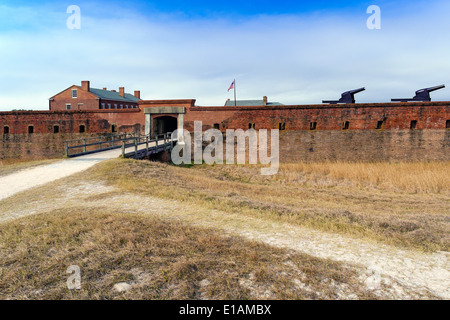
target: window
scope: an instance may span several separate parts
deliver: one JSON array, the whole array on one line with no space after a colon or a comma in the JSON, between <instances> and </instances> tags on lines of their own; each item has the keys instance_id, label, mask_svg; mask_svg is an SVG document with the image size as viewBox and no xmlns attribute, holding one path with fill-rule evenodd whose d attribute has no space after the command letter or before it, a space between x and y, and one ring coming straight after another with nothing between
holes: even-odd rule
<instances>
[{"instance_id":1,"label":"window","mask_svg":"<svg viewBox=\"0 0 450 320\"><path fill-rule=\"evenodd\" d=\"M83 103L78 103L78 110L81 110L82 106L83 108Z\"/></svg>"},{"instance_id":2,"label":"window","mask_svg":"<svg viewBox=\"0 0 450 320\"><path fill-rule=\"evenodd\" d=\"M417 120L412 120L410 124L410 129L416 129L417 127Z\"/></svg>"},{"instance_id":3,"label":"window","mask_svg":"<svg viewBox=\"0 0 450 320\"><path fill-rule=\"evenodd\" d=\"M115 104L114 105L114 109L117 109L117 106L119 105Z\"/></svg>"},{"instance_id":4,"label":"window","mask_svg":"<svg viewBox=\"0 0 450 320\"><path fill-rule=\"evenodd\" d=\"M220 124L216 123L213 125L214 129L220 130Z\"/></svg>"},{"instance_id":5,"label":"window","mask_svg":"<svg viewBox=\"0 0 450 320\"><path fill-rule=\"evenodd\" d=\"M249 129L255 129L255 123L249 123Z\"/></svg>"},{"instance_id":6,"label":"window","mask_svg":"<svg viewBox=\"0 0 450 320\"><path fill-rule=\"evenodd\" d=\"M108 108L106 109L111 109L111 104L108 104Z\"/></svg>"},{"instance_id":7,"label":"window","mask_svg":"<svg viewBox=\"0 0 450 320\"><path fill-rule=\"evenodd\" d=\"M9 134L10 130L9 132L9 126L4 126L3 130L3 134L5 134L5 135Z\"/></svg>"},{"instance_id":8,"label":"window","mask_svg":"<svg viewBox=\"0 0 450 320\"><path fill-rule=\"evenodd\" d=\"M79 128L79 133L85 133L86 132L86 128L85 125L80 125Z\"/></svg>"},{"instance_id":9,"label":"window","mask_svg":"<svg viewBox=\"0 0 450 320\"><path fill-rule=\"evenodd\" d=\"M53 133L59 133L60 129L59 131L60 128L59 125L54 125L53 128Z\"/></svg>"},{"instance_id":10,"label":"window","mask_svg":"<svg viewBox=\"0 0 450 320\"><path fill-rule=\"evenodd\" d=\"M310 122L310 130L316 130L317 126L317 122Z\"/></svg>"},{"instance_id":11,"label":"window","mask_svg":"<svg viewBox=\"0 0 450 320\"><path fill-rule=\"evenodd\" d=\"M126 109L130 108L129 107L129 105L126 105Z\"/></svg>"},{"instance_id":12,"label":"window","mask_svg":"<svg viewBox=\"0 0 450 320\"><path fill-rule=\"evenodd\" d=\"M342 130L343 129L344 130L348 130L349 128L349 122L347 121L346 120L343 124Z\"/></svg>"},{"instance_id":13,"label":"window","mask_svg":"<svg viewBox=\"0 0 450 320\"><path fill-rule=\"evenodd\" d=\"M376 125L376 129L382 129L383 123L383 121L377 121Z\"/></svg>"},{"instance_id":14,"label":"window","mask_svg":"<svg viewBox=\"0 0 450 320\"><path fill-rule=\"evenodd\" d=\"M71 110L71 104L66 104L66 110Z\"/></svg>"},{"instance_id":15,"label":"window","mask_svg":"<svg viewBox=\"0 0 450 320\"><path fill-rule=\"evenodd\" d=\"M115 124L114 123L111 127L111 131L112 133L116 133L117 131L117 125Z\"/></svg>"},{"instance_id":16,"label":"window","mask_svg":"<svg viewBox=\"0 0 450 320\"><path fill-rule=\"evenodd\" d=\"M100 109L105 109L105 103L102 103L100 107Z\"/></svg>"},{"instance_id":17,"label":"window","mask_svg":"<svg viewBox=\"0 0 450 320\"><path fill-rule=\"evenodd\" d=\"M72 98L77 98L77 89L73 89L72 92Z\"/></svg>"},{"instance_id":18,"label":"window","mask_svg":"<svg viewBox=\"0 0 450 320\"><path fill-rule=\"evenodd\" d=\"M123 109L123 104L121 104L120 107L120 109Z\"/></svg>"},{"instance_id":19,"label":"window","mask_svg":"<svg viewBox=\"0 0 450 320\"><path fill-rule=\"evenodd\" d=\"M34 132L34 126L33 125L29 125L28 128L28 134L33 134Z\"/></svg>"},{"instance_id":20,"label":"window","mask_svg":"<svg viewBox=\"0 0 450 320\"><path fill-rule=\"evenodd\" d=\"M450 129L450 120L447 120L446 123L446 129Z\"/></svg>"},{"instance_id":21,"label":"window","mask_svg":"<svg viewBox=\"0 0 450 320\"><path fill-rule=\"evenodd\" d=\"M286 126L286 124L284 123L279 123L278 129L281 131L285 130Z\"/></svg>"}]
</instances>

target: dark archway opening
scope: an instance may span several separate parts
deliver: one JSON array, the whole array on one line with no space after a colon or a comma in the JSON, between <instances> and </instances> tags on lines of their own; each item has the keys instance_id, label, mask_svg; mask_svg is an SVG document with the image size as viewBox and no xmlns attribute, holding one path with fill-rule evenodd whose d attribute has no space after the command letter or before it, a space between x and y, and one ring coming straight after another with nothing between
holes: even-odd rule
<instances>
[{"instance_id":1,"label":"dark archway opening","mask_svg":"<svg viewBox=\"0 0 450 320\"><path fill-rule=\"evenodd\" d=\"M156 132L158 135L161 134L174 132L177 128L177 118L169 116L164 116L155 119L156 121Z\"/></svg>"}]
</instances>

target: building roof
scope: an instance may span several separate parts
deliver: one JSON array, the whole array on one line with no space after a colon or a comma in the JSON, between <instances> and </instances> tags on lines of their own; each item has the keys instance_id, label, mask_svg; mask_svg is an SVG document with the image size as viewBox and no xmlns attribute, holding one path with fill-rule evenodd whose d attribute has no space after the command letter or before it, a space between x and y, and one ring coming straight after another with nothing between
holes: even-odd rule
<instances>
[{"instance_id":1,"label":"building roof","mask_svg":"<svg viewBox=\"0 0 450 320\"><path fill-rule=\"evenodd\" d=\"M142 99L139 99L133 95L126 93L125 93L124 97L120 96L119 92L116 92L112 91L93 88L90 88L90 92L98 96L99 98L107 100L121 101L126 102L131 102L136 103Z\"/></svg>"},{"instance_id":2,"label":"building roof","mask_svg":"<svg viewBox=\"0 0 450 320\"><path fill-rule=\"evenodd\" d=\"M236 102L236 106L264 106L264 101L262 100L237 100ZM233 100L228 100L225 105L226 107L230 107L235 106L235 101ZM277 106L284 105L278 102L267 102L266 106Z\"/></svg>"}]
</instances>

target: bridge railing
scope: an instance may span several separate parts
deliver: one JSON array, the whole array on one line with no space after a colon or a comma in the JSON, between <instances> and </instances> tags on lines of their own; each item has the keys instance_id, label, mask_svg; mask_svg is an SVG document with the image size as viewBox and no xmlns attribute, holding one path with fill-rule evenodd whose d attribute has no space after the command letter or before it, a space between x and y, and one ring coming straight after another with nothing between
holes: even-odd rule
<instances>
[{"instance_id":1,"label":"bridge railing","mask_svg":"<svg viewBox=\"0 0 450 320\"><path fill-rule=\"evenodd\" d=\"M175 140L172 140L172 133L158 134L155 139L150 139L150 136L144 135L145 136L125 133L98 137L69 140L65 141L65 153L67 157L73 157L121 148L122 148L122 157L132 157L137 158L150 155L156 153L166 150L172 149ZM128 149L134 147L133 151L131 153ZM145 144L145 148L140 147Z\"/></svg>"},{"instance_id":2,"label":"bridge railing","mask_svg":"<svg viewBox=\"0 0 450 320\"><path fill-rule=\"evenodd\" d=\"M161 152L167 150L171 150L176 140L172 138L172 133L158 134L155 139L150 139L150 136L145 136L135 137L131 139L133 142L131 145L126 143L126 141L122 141L122 157L129 158L133 158L137 159ZM126 152L126 149L134 145L134 150L130 152ZM145 145L144 149L139 147Z\"/></svg>"},{"instance_id":3,"label":"bridge railing","mask_svg":"<svg viewBox=\"0 0 450 320\"><path fill-rule=\"evenodd\" d=\"M121 147L123 141L128 141L135 138L137 136L132 133L121 133L117 134L107 135L95 137L70 140L65 140L65 155L68 157L73 157L103 151L109 150L116 149Z\"/></svg>"}]
</instances>

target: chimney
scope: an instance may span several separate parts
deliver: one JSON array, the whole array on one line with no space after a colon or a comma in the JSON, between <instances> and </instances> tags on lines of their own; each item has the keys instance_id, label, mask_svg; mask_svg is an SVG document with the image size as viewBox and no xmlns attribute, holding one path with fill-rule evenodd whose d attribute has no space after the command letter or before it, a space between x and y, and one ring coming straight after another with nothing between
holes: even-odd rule
<instances>
[{"instance_id":1,"label":"chimney","mask_svg":"<svg viewBox=\"0 0 450 320\"><path fill-rule=\"evenodd\" d=\"M82 80L81 85L82 90L89 91L90 91L90 81L83 81Z\"/></svg>"},{"instance_id":2,"label":"chimney","mask_svg":"<svg viewBox=\"0 0 450 320\"><path fill-rule=\"evenodd\" d=\"M125 88L123 87L119 87L119 95L122 97L126 96L125 95Z\"/></svg>"},{"instance_id":3,"label":"chimney","mask_svg":"<svg viewBox=\"0 0 450 320\"><path fill-rule=\"evenodd\" d=\"M263 99L263 106L267 106L268 100L267 96L264 96Z\"/></svg>"},{"instance_id":4,"label":"chimney","mask_svg":"<svg viewBox=\"0 0 450 320\"><path fill-rule=\"evenodd\" d=\"M141 91L137 90L135 91L134 92L134 96L139 99L140 99L140 92Z\"/></svg>"},{"instance_id":5,"label":"chimney","mask_svg":"<svg viewBox=\"0 0 450 320\"><path fill-rule=\"evenodd\" d=\"M102 89L106 91L108 89L105 87Z\"/></svg>"}]
</instances>

